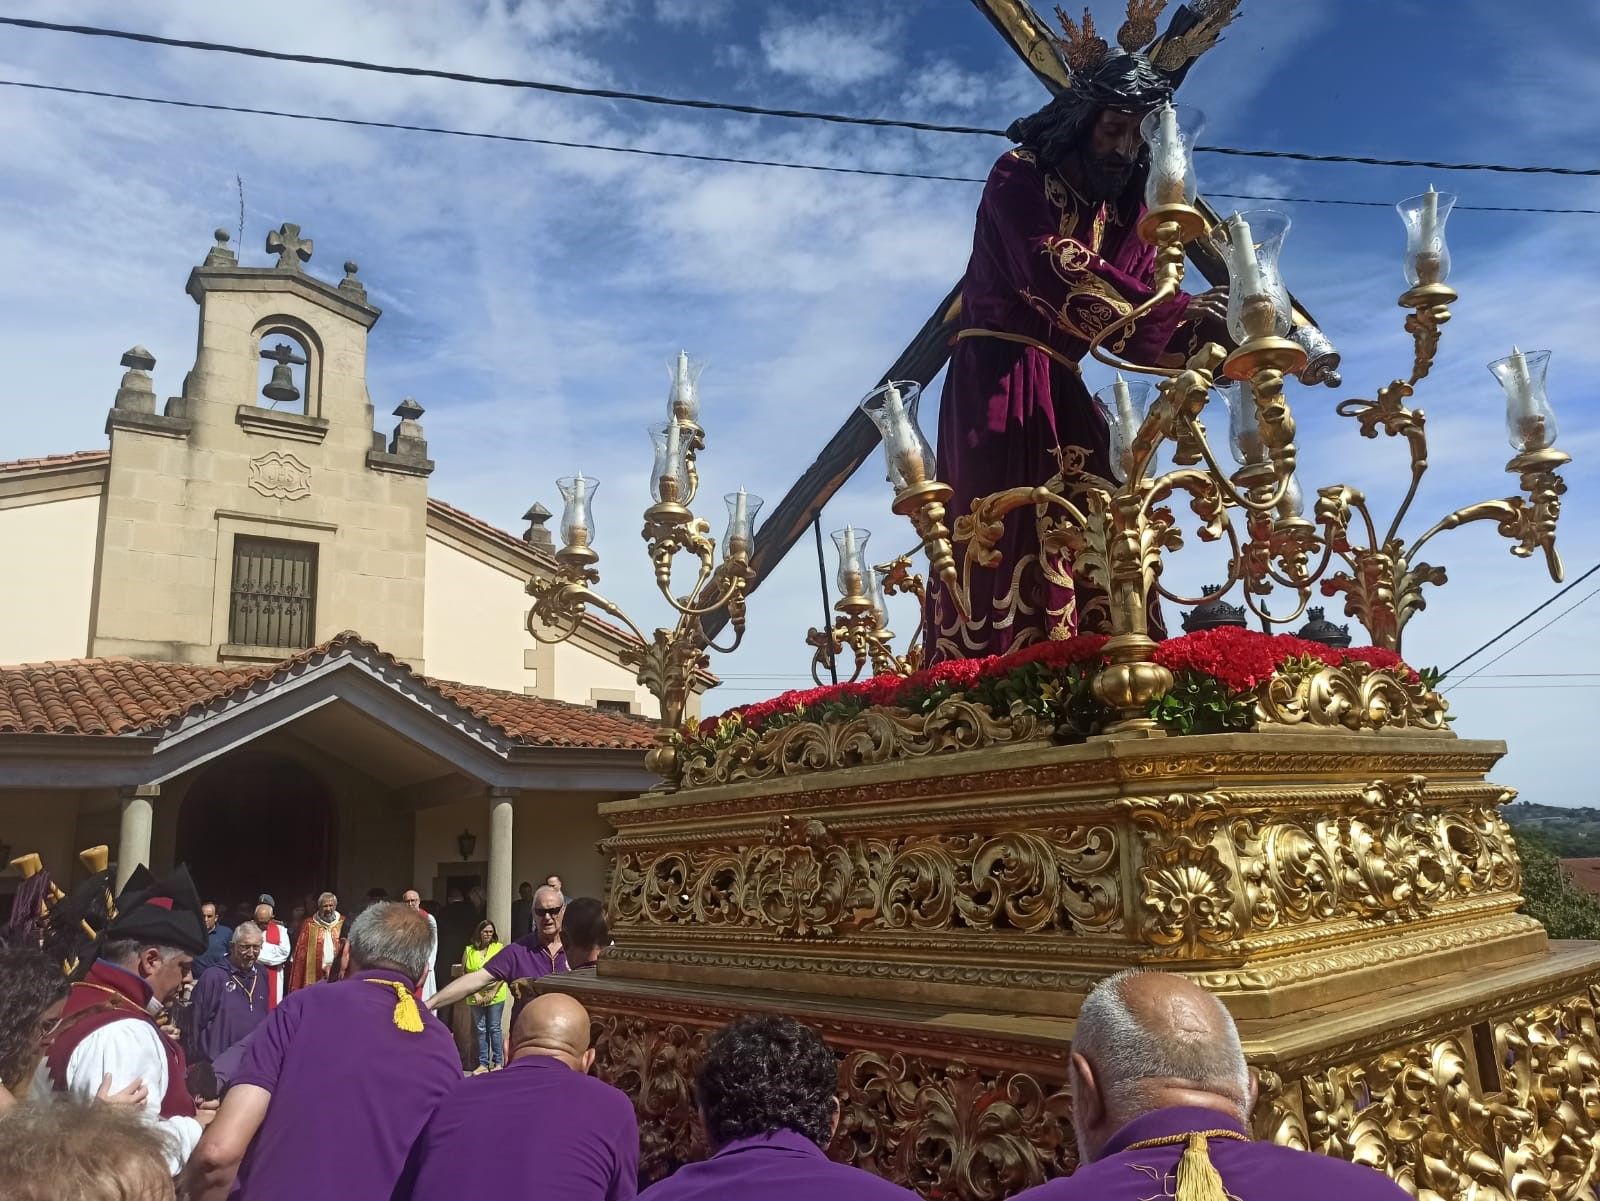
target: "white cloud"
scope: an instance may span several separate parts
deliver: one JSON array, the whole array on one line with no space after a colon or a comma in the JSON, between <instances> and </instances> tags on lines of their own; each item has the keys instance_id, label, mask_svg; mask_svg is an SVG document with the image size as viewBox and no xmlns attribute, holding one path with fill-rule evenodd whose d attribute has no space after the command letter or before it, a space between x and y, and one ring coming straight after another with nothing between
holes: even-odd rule
<instances>
[{"instance_id":1,"label":"white cloud","mask_svg":"<svg viewBox=\"0 0 1600 1201\"><path fill-rule=\"evenodd\" d=\"M891 23L873 23L832 15L797 21L778 21L770 24L760 34L760 43L768 68L798 79L818 92L835 92L884 77L899 67L900 57L894 44L897 27Z\"/></svg>"},{"instance_id":2,"label":"white cloud","mask_svg":"<svg viewBox=\"0 0 1600 1201\"><path fill-rule=\"evenodd\" d=\"M733 8L733 0L655 0L654 11L657 20L670 25L686 25L707 29L725 20Z\"/></svg>"}]
</instances>

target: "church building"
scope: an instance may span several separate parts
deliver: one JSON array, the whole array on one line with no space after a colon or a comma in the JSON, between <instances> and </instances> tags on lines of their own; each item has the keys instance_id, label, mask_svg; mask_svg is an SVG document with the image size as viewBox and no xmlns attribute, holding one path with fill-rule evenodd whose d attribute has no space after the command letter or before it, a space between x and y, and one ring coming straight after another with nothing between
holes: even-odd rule
<instances>
[{"instance_id":1,"label":"church building","mask_svg":"<svg viewBox=\"0 0 1600 1201\"><path fill-rule=\"evenodd\" d=\"M288 223L266 239L275 265L241 266L224 231L186 284L198 311L198 351L179 395L157 403L148 349L129 349L105 426L109 447L0 463L0 548L13 568L0 597L0 781L0 862L35 849L64 877L82 846L109 843L121 877L140 861L158 870L187 861L203 893L225 904L273 892L282 911L330 887L353 909L369 888L417 887L426 898L480 884L504 936L516 883L560 873L569 893L598 894L604 881L596 803L651 787L642 757L653 736L654 702L619 661L633 635L595 618L561 645L540 644L528 631L527 581L555 570L546 509L534 504L518 537L428 495L431 461L418 403L402 398L389 433L376 428L365 375L368 333L379 318L351 261L336 284L308 273L312 242ZM12 869L0 878L0 898L17 884Z\"/></svg>"}]
</instances>

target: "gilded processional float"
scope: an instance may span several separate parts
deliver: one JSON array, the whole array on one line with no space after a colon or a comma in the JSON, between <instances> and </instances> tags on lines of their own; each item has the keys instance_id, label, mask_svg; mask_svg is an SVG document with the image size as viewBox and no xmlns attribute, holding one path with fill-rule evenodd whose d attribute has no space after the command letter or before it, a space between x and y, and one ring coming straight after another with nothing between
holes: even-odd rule
<instances>
[{"instance_id":1,"label":"gilded processional float","mask_svg":"<svg viewBox=\"0 0 1600 1201\"><path fill-rule=\"evenodd\" d=\"M605 804L613 947L592 979L546 978L581 997L597 1021L600 1073L636 1099L647 1180L699 1155L691 1077L708 1034L741 1012L779 1010L816 1025L839 1054L842 1118L832 1153L933 1197L989 1201L1074 1168L1065 1063L1078 1002L1097 979L1133 964L1184 972L1226 1000L1261 1079L1257 1136L1373 1165L1422 1198L1589 1198L1600 1159L1600 943L1554 942L1520 908L1518 851L1499 809L1514 793L1487 779L1505 744L1457 736L1435 682L1401 658L1403 630L1446 573L1418 555L1440 533L1483 521L1561 578L1554 542L1563 487L1542 352L1514 352L1490 365L1505 392L1514 494L1456 509L1411 538L1401 536L1428 465L1425 416L1408 402L1433 363L1453 302L1444 227L1454 198L1431 190L1398 206L1406 225L1404 322L1415 349L1408 373L1337 408L1364 437L1402 441L1410 484L1386 526L1352 484L1321 485L1307 513L1297 481L1295 425L1286 384L1307 365L1277 261L1286 221L1272 212L1211 220L1195 197L1192 114L1162 104L1142 124L1151 164L1139 237L1155 249L1152 298L1093 337L1088 352L1125 375L1105 396L1114 479L1064 455L1054 478L1020 482L950 515L951 490L917 424L916 385L882 384L862 404L880 430L896 511L913 524L935 583L964 606L973 569L1004 570L997 540L1008 515L1032 519L1044 571L1086 578L1108 598L1109 631L1043 641L1001 657L922 663L920 644L897 651L881 593L925 590L907 558L872 567L860 531L841 531L837 623L808 637L820 664L853 653L857 678L685 725L690 676L742 638L757 497L732 493L721 548L694 509L703 440L695 366L679 356L642 535L675 624L647 634L600 592L587 478L564 479L558 577L531 582L533 634L559 640L593 607L635 629L637 677L660 699L664 721L650 762L664 783L646 796ZM1162 561L1182 541L1173 501L1187 501L1201 537L1228 549L1227 590L1261 615L1274 588L1297 597L1296 619L1317 588L1366 629L1372 645L1352 649L1229 628L1153 640L1149 602L1197 606L1162 583ZM1227 261L1229 347L1207 341L1174 366L1147 367L1110 351L1120 334L1180 288L1187 247L1204 240ZM709 641L704 618L727 617L727 643ZM1229 450L1201 422L1215 413Z\"/></svg>"}]
</instances>

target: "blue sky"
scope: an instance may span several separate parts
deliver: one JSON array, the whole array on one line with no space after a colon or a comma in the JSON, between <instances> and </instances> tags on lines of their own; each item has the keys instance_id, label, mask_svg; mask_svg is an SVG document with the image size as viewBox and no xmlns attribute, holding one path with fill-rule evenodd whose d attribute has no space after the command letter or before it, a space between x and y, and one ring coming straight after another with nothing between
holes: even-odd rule
<instances>
[{"instance_id":1,"label":"blue sky","mask_svg":"<svg viewBox=\"0 0 1600 1201\"><path fill-rule=\"evenodd\" d=\"M706 496L744 485L775 502L964 269L978 187L688 163L168 109L8 90L0 107L0 251L11 268L0 294L0 338L10 389L0 413L0 458L98 446L126 347L141 342L157 355L157 391L175 395L192 360L194 310L182 287L217 226L238 227L237 173L245 182L244 261L261 263L266 230L296 220L317 243L310 270L332 279L351 257L384 315L371 338L368 385L380 416L410 393L426 407L436 495L510 529L533 499L556 508L553 478L580 469L602 479L598 510L606 587L645 625L661 619L635 535L649 461L644 426L661 418L667 357L681 346L705 356ZM295 51L751 103L1002 127L1046 96L965 0L740 0L550 0L469 5L281 0L272 4L15 3L12 13ZM1185 83L1184 99L1208 111L1213 143L1389 157L1593 165L1600 9L1550 0L1508 6L1488 0L1246 0L1243 16ZM0 29L0 77L208 101L666 149L981 176L1002 145L995 139L882 131L672 110ZM1597 217L1457 213L1449 223L1460 304L1418 403L1430 414L1433 468L1409 529L1414 534L1454 506L1509 491L1500 392L1482 365L1519 344L1555 351L1549 386L1573 464L1561 543L1573 574L1600 559L1592 500L1600 448L1592 382L1600 365ZM1294 390L1307 490L1342 479L1365 489L1386 517L1405 462L1398 442L1367 443L1331 411L1340 396L1367 395L1410 365L1399 309L1401 226L1391 210L1293 205L1285 274L1347 354L1342 390ZM1597 599L1451 696L1461 733L1512 741L1499 777L1539 801L1591 803L1585 751L1600 707ZM1598 181L1200 157L1202 190L1393 201L1434 184L1472 204L1600 207ZM1515 560L1487 524L1440 538L1429 550L1453 575L1408 632L1414 662L1447 664L1554 589L1539 564ZM795 685L807 666L803 635L819 611L814 560L795 553L753 600L746 649L717 663L728 705ZM911 544L873 463L828 507L826 526L869 526L882 553ZM1169 573L1186 590L1221 573L1214 550L1181 551ZM1531 688L1544 671L1573 672L1560 692Z\"/></svg>"}]
</instances>

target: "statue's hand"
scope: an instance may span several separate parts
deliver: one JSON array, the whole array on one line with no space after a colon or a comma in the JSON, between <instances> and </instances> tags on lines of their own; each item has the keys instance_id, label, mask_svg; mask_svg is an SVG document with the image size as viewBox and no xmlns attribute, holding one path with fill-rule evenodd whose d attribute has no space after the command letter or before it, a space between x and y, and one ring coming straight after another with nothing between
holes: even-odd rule
<instances>
[{"instance_id":1,"label":"statue's hand","mask_svg":"<svg viewBox=\"0 0 1600 1201\"><path fill-rule=\"evenodd\" d=\"M1225 319L1228 301L1228 289L1224 286L1214 288L1191 298L1188 313L1220 321Z\"/></svg>"}]
</instances>

